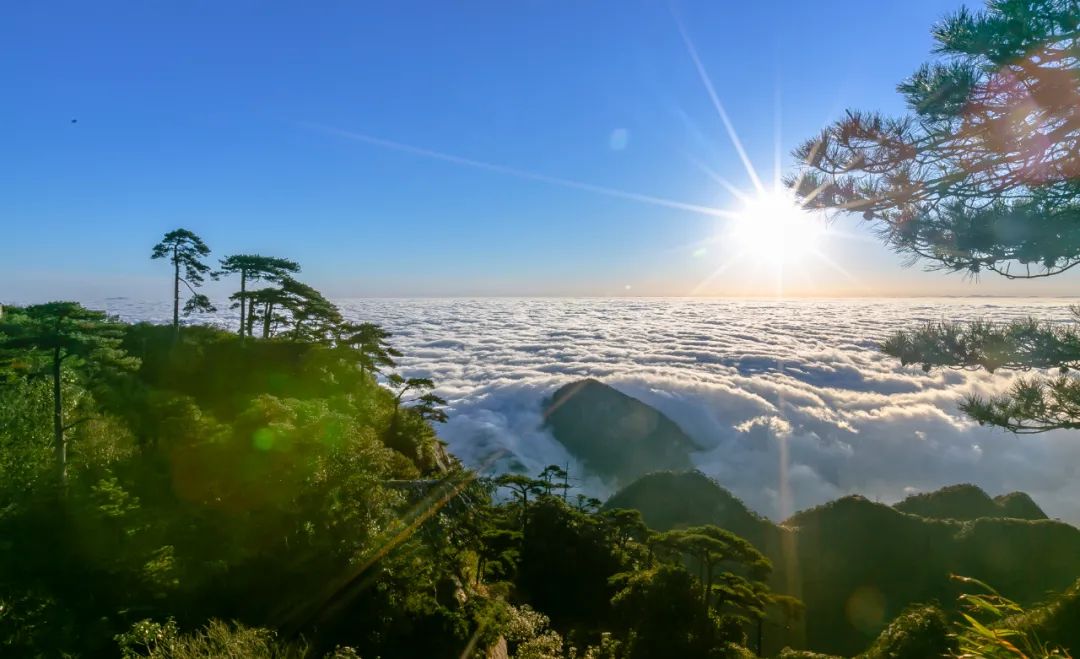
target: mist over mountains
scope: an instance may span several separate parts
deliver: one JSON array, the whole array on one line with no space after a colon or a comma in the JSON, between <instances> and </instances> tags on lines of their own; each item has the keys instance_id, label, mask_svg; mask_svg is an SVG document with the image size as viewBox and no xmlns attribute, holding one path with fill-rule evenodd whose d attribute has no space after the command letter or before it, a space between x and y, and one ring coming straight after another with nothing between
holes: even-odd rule
<instances>
[{"instance_id":1,"label":"mist over mountains","mask_svg":"<svg viewBox=\"0 0 1080 659\"><path fill-rule=\"evenodd\" d=\"M543 404L559 387L590 376L665 413L702 449L689 453L693 464L744 500L753 510L776 520L851 493L892 504L912 494L962 482L972 483L993 494L1026 491L1049 516L1080 522L1080 444L1066 432L1021 438L973 424L956 407L965 393L993 394L1010 386L1011 374L907 369L876 350L877 341L893 329L941 319L1018 318L1068 319L1068 300L1003 299L782 301L653 299L488 299L338 300L346 317L378 322L394 333L393 341L406 355L400 363L403 374L431 376L450 403L450 420L439 432L452 451L471 465L489 471L520 469L534 474L548 464L566 464L583 489L601 496L612 492L615 485L581 466L544 426ZM111 299L97 305L128 319L161 320L167 305ZM226 316L202 321L229 322Z\"/></svg>"}]
</instances>

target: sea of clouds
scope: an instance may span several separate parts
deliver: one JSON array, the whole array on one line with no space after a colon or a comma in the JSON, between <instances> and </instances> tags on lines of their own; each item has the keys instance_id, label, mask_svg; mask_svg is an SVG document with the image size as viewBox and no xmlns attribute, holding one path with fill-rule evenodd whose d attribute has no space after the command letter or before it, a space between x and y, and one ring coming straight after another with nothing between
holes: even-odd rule
<instances>
[{"instance_id":1,"label":"sea of clouds","mask_svg":"<svg viewBox=\"0 0 1080 659\"><path fill-rule=\"evenodd\" d=\"M704 448L693 457L697 466L763 514L776 519L849 493L891 503L917 492L961 482L975 483L992 495L1025 490L1053 517L1080 522L1080 433L1062 431L1020 437L972 423L956 407L966 393L993 394L1005 391L1015 374L907 368L878 351L878 344L891 330L916 326L928 320L1035 317L1068 321L1068 300L1005 299L744 301L740 300L492 298L486 299L351 299L338 301L347 318L378 322L394 333L393 343L405 354L398 365L405 376L431 376L450 405L450 419L438 433L465 463L490 470L513 468L535 473L548 464L568 464L582 489L598 496L610 493L607 485L588 475L542 427L543 399L564 383L592 376L666 413ZM100 305L128 319L166 318L167 306L113 298Z\"/></svg>"}]
</instances>

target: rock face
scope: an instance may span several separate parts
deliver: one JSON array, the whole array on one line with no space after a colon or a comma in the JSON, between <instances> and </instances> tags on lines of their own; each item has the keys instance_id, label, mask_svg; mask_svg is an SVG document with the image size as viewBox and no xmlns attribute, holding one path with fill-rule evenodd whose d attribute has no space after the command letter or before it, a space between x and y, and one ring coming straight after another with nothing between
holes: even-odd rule
<instances>
[{"instance_id":1,"label":"rock face","mask_svg":"<svg viewBox=\"0 0 1080 659\"><path fill-rule=\"evenodd\" d=\"M900 511L934 519L974 520L985 517L1035 520L1048 518L1045 514L1026 493L1016 492L992 498L977 486L969 484L960 484L942 488L936 491L911 496L893 506Z\"/></svg>"},{"instance_id":2,"label":"rock face","mask_svg":"<svg viewBox=\"0 0 1080 659\"><path fill-rule=\"evenodd\" d=\"M626 484L649 472L664 470L680 470L691 468L690 453L699 448L671 419L644 403L594 379L587 379L563 386L544 404L545 427L549 428L555 438L594 473L620 484Z\"/></svg>"}]
</instances>

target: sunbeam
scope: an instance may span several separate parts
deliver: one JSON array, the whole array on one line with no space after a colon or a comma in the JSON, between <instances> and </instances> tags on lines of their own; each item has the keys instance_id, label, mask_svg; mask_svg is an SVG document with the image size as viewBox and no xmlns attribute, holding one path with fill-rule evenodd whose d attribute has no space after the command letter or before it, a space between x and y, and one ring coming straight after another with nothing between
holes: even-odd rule
<instances>
[{"instance_id":1,"label":"sunbeam","mask_svg":"<svg viewBox=\"0 0 1080 659\"><path fill-rule=\"evenodd\" d=\"M697 71L699 77L726 130L728 136L737 152L748 175L759 193L764 193L765 189L746 152L728 115L715 90L704 66L691 39L678 15L673 8L672 13L684 43Z\"/></svg>"},{"instance_id":2,"label":"sunbeam","mask_svg":"<svg viewBox=\"0 0 1080 659\"><path fill-rule=\"evenodd\" d=\"M774 189L782 187L783 183L781 143L782 137L782 109L781 88L778 81L775 87L774 108L773 145L773 183Z\"/></svg>"},{"instance_id":3,"label":"sunbeam","mask_svg":"<svg viewBox=\"0 0 1080 659\"><path fill-rule=\"evenodd\" d=\"M718 279L722 275L738 262L742 255L740 254L726 260L716 269L712 272L704 279L693 287L688 294L692 297L701 295L706 291L706 287Z\"/></svg>"},{"instance_id":4,"label":"sunbeam","mask_svg":"<svg viewBox=\"0 0 1080 659\"><path fill-rule=\"evenodd\" d=\"M412 154L427 158L494 172L514 177L536 181L642 203L723 218L733 219L737 216L730 211L622 190L610 188L589 183L547 175L456 155L323 125L304 122L306 127L384 148Z\"/></svg>"},{"instance_id":5,"label":"sunbeam","mask_svg":"<svg viewBox=\"0 0 1080 659\"><path fill-rule=\"evenodd\" d=\"M704 162L689 154L685 154L688 160L712 180L718 184L740 201L745 202L749 200L750 196L735 186L729 181L717 173Z\"/></svg>"},{"instance_id":6,"label":"sunbeam","mask_svg":"<svg viewBox=\"0 0 1080 659\"><path fill-rule=\"evenodd\" d=\"M834 271L846 278L849 281L858 285L864 291L869 293L871 289L861 283L859 279L852 274L833 259L819 250L815 250L813 254L815 258L829 267Z\"/></svg>"}]
</instances>

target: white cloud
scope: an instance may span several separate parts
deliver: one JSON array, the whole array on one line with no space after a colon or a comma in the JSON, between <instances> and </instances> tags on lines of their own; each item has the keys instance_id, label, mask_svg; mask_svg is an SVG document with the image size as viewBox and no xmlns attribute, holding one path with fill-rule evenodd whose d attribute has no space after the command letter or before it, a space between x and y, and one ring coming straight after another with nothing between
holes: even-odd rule
<instances>
[{"instance_id":1,"label":"white cloud","mask_svg":"<svg viewBox=\"0 0 1080 659\"><path fill-rule=\"evenodd\" d=\"M405 353L400 366L408 375L431 375L451 405L451 421L439 430L456 454L475 466L500 453L499 467L517 463L534 472L551 463L570 463L573 473L582 471L540 425L540 401L563 383L586 376L598 378L662 410L706 448L694 458L699 466L761 513L775 517L853 492L891 503L909 494L959 482L975 482L993 495L1016 489L1028 492L1052 516L1080 522L1080 434L1063 432L1021 437L972 424L956 407L964 393L995 393L1007 388L1011 375L905 368L876 350L876 343L892 329L944 318L1068 317L1066 301L996 300L771 301L598 299L368 299L339 301L347 316L381 323L395 334L394 344ZM603 494L604 486L593 478L585 484L592 493ZM132 314L148 318L145 304Z\"/></svg>"}]
</instances>

